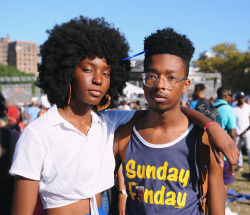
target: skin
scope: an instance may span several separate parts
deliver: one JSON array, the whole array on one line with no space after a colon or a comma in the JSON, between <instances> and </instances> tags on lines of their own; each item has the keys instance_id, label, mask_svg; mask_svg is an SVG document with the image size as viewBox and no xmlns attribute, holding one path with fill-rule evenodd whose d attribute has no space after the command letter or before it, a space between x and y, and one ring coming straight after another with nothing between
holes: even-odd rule
<instances>
[{"instance_id":1,"label":"skin","mask_svg":"<svg viewBox=\"0 0 250 215\"><path fill-rule=\"evenodd\" d=\"M110 68L104 59L96 58L92 59L86 58L79 63L75 72L74 78L71 84L72 88L71 103L63 109L58 107L58 112L64 119L68 121L77 129L81 132L86 135L91 124L91 112L92 106L98 104L106 93L110 84ZM21 177L16 177L14 204L12 215L32 215L35 207L38 193L38 187L39 181L36 181ZM57 208L49 209L47 211L47 215L81 215L90 213L90 203L89 199L83 199L72 204ZM100 207L102 202L101 193L96 194L97 206Z\"/></svg>"},{"instance_id":2,"label":"skin","mask_svg":"<svg viewBox=\"0 0 250 215\"><path fill-rule=\"evenodd\" d=\"M228 104L231 104L232 100L232 92L229 90L227 90L226 93L221 99L225 100ZM236 129L229 129L229 134L235 143L236 145ZM227 197L228 185L224 185L224 192L225 198L225 202L226 204Z\"/></svg>"},{"instance_id":3,"label":"skin","mask_svg":"<svg viewBox=\"0 0 250 215\"><path fill-rule=\"evenodd\" d=\"M181 111L180 103L181 95L186 93L190 84L190 80L182 81L176 84L173 90L166 89L165 84L162 77L172 75L180 79L185 77L186 72L184 63L180 57L168 54L160 54L151 56L151 61L149 65L147 65L146 72L150 71L155 73L161 78L155 87L148 87L144 85L143 90L144 88L145 97L149 105L149 113L135 123L137 131L144 140L153 144L165 144L176 139L184 133L189 128L189 120ZM210 214L220 215L224 214L224 196L223 169L219 167L212 152L211 155L211 161L209 171L209 191L208 189L209 197L209 208ZM115 135L115 144L118 144L120 129L118 129ZM125 210L125 201L123 197L120 204L124 205L123 209ZM123 190L125 187L124 183L118 188ZM125 158L122 155L121 162L123 163ZM119 211L120 214L124 214L124 211ZM123 182L123 181L125 179L119 181Z\"/></svg>"}]
</instances>

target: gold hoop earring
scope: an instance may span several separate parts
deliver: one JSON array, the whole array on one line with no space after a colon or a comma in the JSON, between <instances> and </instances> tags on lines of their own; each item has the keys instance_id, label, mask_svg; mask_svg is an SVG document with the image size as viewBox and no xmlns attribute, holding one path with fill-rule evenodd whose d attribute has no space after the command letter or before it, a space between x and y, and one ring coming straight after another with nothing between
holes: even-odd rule
<instances>
[{"instance_id":1,"label":"gold hoop earring","mask_svg":"<svg viewBox=\"0 0 250 215\"><path fill-rule=\"evenodd\" d=\"M71 84L69 84L69 92L68 105L70 104L71 98Z\"/></svg>"},{"instance_id":2,"label":"gold hoop earring","mask_svg":"<svg viewBox=\"0 0 250 215\"><path fill-rule=\"evenodd\" d=\"M103 105L99 106L98 104L97 106L97 111L99 111L107 108L110 104L111 98L109 94L106 94L105 97L107 99L107 103Z\"/></svg>"}]
</instances>

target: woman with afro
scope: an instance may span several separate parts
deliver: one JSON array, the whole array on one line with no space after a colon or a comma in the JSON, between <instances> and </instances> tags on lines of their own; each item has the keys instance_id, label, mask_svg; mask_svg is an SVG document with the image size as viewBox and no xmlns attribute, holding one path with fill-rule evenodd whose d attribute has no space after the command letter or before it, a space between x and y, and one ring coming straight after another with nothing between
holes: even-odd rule
<instances>
[{"instance_id":1,"label":"woman with afro","mask_svg":"<svg viewBox=\"0 0 250 215\"><path fill-rule=\"evenodd\" d=\"M113 152L113 143L115 128L131 119L134 113L133 111L104 111L122 92L128 78L128 73L130 69L130 62L123 59L128 57L129 46L123 35L103 18L91 19L80 16L60 25L56 25L52 30L48 31L49 36L46 42L41 46L40 53L42 60L39 66L39 76L36 84L42 88L47 95L49 101L53 106L42 116L25 128L17 144L10 173L16 176L16 183L13 214L29 215L33 214L39 192L44 209L48 215L60 215L105 214L102 205L102 192L108 189L114 185L114 174L115 162ZM206 122L197 119L201 126Z\"/></svg>"},{"instance_id":2,"label":"woman with afro","mask_svg":"<svg viewBox=\"0 0 250 215\"><path fill-rule=\"evenodd\" d=\"M13 214L32 214L35 206L38 192L48 215L59 214L96 214L99 207L99 214L103 214L101 193L114 185L114 169L115 163L112 148L114 131L121 123L125 123L133 116L134 112L116 111L99 111L98 114L94 111L107 107L109 103L117 99L125 86L130 68L130 61L121 61L128 56L129 46L123 35L116 29L102 18L90 19L81 16L61 25L56 25L52 30L48 31L49 36L46 42L41 46L40 53L42 60L39 66L39 76L36 84L46 92L49 102L54 105L47 113L40 117L25 129L17 145L12 167L10 173L16 176L16 185L14 209Z\"/></svg>"}]
</instances>

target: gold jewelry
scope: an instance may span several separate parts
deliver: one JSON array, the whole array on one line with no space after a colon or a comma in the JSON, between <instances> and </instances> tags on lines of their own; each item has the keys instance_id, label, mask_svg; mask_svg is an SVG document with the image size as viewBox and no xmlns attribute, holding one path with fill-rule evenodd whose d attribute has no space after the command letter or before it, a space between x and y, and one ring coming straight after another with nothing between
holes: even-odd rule
<instances>
[{"instance_id":1,"label":"gold jewelry","mask_svg":"<svg viewBox=\"0 0 250 215\"><path fill-rule=\"evenodd\" d=\"M68 105L70 104L71 98L71 84L69 84L69 92Z\"/></svg>"},{"instance_id":2,"label":"gold jewelry","mask_svg":"<svg viewBox=\"0 0 250 215\"><path fill-rule=\"evenodd\" d=\"M107 103L103 105L99 106L98 104L97 106L97 111L99 111L107 108L110 104L111 98L109 94L106 94L105 97L107 99Z\"/></svg>"}]
</instances>

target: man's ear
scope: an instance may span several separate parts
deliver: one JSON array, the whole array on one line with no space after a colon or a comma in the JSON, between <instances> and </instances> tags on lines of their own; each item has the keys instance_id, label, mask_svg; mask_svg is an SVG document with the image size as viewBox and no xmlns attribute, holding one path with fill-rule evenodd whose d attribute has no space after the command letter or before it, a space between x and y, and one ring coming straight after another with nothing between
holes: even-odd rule
<instances>
[{"instance_id":1,"label":"man's ear","mask_svg":"<svg viewBox=\"0 0 250 215\"><path fill-rule=\"evenodd\" d=\"M192 80L188 79L184 81L184 86L183 87L182 94L186 94L191 83L191 81Z\"/></svg>"}]
</instances>

